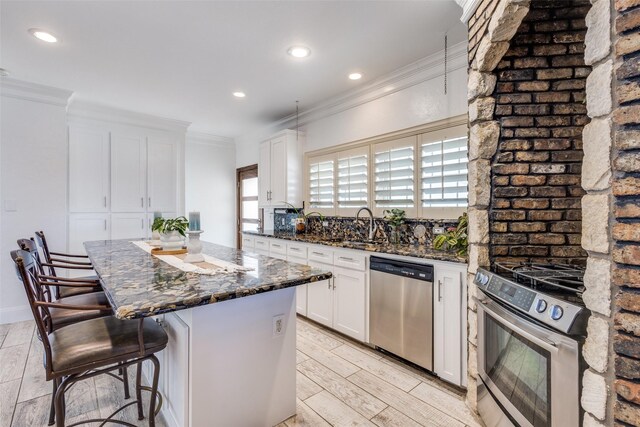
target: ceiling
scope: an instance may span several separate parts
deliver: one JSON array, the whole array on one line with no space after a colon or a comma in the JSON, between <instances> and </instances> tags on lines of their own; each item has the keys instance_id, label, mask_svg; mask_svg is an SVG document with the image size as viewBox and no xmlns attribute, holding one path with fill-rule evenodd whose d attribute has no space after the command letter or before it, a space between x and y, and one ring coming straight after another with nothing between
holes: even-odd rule
<instances>
[{"instance_id":1,"label":"ceiling","mask_svg":"<svg viewBox=\"0 0 640 427\"><path fill-rule=\"evenodd\" d=\"M77 99L194 123L192 128L222 136L235 137L284 117L295 111L295 100L299 100L301 111L443 49L443 34L448 33L450 45L466 40L466 28L460 21L461 8L452 0L409 1L51 1L0 1L0 67L7 69L13 78L73 90ZM59 43L49 44L36 39L27 32L31 28L41 28L61 38ZM293 44L307 45L313 53L307 59L296 59L287 55L286 50ZM359 81L348 80L347 74L360 70L365 76ZM239 100L231 94L235 91L246 91L247 97Z\"/></svg>"}]
</instances>

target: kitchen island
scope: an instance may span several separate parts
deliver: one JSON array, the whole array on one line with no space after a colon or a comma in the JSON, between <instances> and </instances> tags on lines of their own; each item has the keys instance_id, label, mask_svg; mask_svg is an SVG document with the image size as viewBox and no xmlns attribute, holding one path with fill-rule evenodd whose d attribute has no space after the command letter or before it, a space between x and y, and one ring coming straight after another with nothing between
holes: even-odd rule
<instances>
[{"instance_id":1,"label":"kitchen island","mask_svg":"<svg viewBox=\"0 0 640 427\"><path fill-rule=\"evenodd\" d=\"M154 256L128 240L86 242L85 247L117 317L126 321L155 315L163 323L169 336L168 348L160 354L161 370L160 390L164 398L162 413L169 426L273 426L295 414L296 409L295 286L331 278L331 272L204 242L203 253L247 271L221 271L215 274L201 274L183 271Z\"/></svg>"}]
</instances>

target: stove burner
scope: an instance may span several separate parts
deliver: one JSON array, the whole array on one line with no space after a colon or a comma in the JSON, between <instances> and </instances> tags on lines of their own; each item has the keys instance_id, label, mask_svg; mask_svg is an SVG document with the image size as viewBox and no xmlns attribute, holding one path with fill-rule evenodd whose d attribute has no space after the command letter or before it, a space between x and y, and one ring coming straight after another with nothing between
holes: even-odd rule
<instances>
[{"instance_id":1,"label":"stove burner","mask_svg":"<svg viewBox=\"0 0 640 427\"><path fill-rule=\"evenodd\" d=\"M585 289L583 279L585 270L578 266L562 264L520 263L501 262L494 265L494 272L501 275L513 278L516 282L528 285L532 288L545 292L560 293L571 295L575 298L580 300Z\"/></svg>"}]
</instances>

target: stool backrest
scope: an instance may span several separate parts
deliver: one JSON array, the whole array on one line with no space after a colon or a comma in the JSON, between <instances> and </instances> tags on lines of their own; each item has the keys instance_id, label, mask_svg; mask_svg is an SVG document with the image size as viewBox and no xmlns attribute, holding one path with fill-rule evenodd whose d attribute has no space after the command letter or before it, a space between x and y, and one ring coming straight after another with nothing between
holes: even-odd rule
<instances>
[{"instance_id":1,"label":"stool backrest","mask_svg":"<svg viewBox=\"0 0 640 427\"><path fill-rule=\"evenodd\" d=\"M37 246L33 238L29 239L24 238L16 240L20 249L29 252L32 256L35 263L35 267L39 275L42 276L46 274L44 266L43 266ZM49 302L58 298L59 289L53 284L49 286L43 286L42 289L43 297ZM50 273L53 273L53 268L49 267ZM50 274L52 277L56 274Z\"/></svg>"},{"instance_id":2,"label":"stool backrest","mask_svg":"<svg viewBox=\"0 0 640 427\"><path fill-rule=\"evenodd\" d=\"M51 371L51 348L47 333L52 329L50 328L51 316L49 310L48 303L44 298L39 283L37 275L37 269L33 255L29 252L24 250L11 251L11 256L15 264L16 271L23 284L39 335L41 337L45 352L45 360L47 373Z\"/></svg>"},{"instance_id":3,"label":"stool backrest","mask_svg":"<svg viewBox=\"0 0 640 427\"><path fill-rule=\"evenodd\" d=\"M36 231L35 234L35 241L40 250L42 250L45 262L50 263L52 262L51 257L52 259L51 254L49 250L47 242L43 231Z\"/></svg>"}]
</instances>

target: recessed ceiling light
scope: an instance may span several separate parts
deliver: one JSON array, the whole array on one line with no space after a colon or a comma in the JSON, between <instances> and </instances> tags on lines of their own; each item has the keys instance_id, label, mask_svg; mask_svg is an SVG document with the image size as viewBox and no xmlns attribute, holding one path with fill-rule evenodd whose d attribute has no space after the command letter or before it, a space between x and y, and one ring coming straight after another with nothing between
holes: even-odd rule
<instances>
[{"instance_id":1,"label":"recessed ceiling light","mask_svg":"<svg viewBox=\"0 0 640 427\"><path fill-rule=\"evenodd\" d=\"M239 92L234 92L233 94L235 97L242 98L246 97L246 94L243 92L237 91Z\"/></svg>"},{"instance_id":2,"label":"recessed ceiling light","mask_svg":"<svg viewBox=\"0 0 640 427\"><path fill-rule=\"evenodd\" d=\"M48 32L39 29L33 28L32 28L28 30L30 34L31 34L35 37L43 41L50 43L54 43L58 41L58 40L55 36Z\"/></svg>"},{"instance_id":3,"label":"recessed ceiling light","mask_svg":"<svg viewBox=\"0 0 640 427\"><path fill-rule=\"evenodd\" d=\"M363 74L355 72L357 73L352 73L348 75L349 79L354 80L358 80L362 78L362 75Z\"/></svg>"},{"instance_id":4,"label":"recessed ceiling light","mask_svg":"<svg viewBox=\"0 0 640 427\"><path fill-rule=\"evenodd\" d=\"M310 55L311 52L309 48L302 46L293 46L288 49L288 54L294 57L299 58L304 58Z\"/></svg>"}]
</instances>

